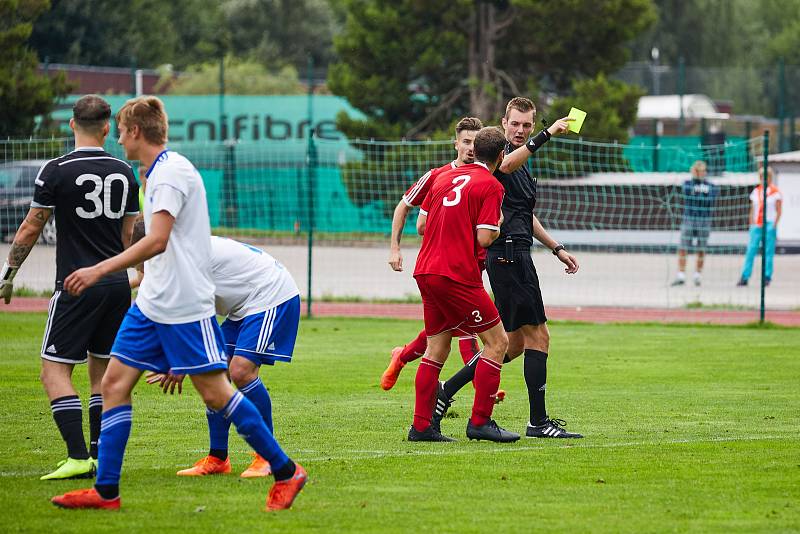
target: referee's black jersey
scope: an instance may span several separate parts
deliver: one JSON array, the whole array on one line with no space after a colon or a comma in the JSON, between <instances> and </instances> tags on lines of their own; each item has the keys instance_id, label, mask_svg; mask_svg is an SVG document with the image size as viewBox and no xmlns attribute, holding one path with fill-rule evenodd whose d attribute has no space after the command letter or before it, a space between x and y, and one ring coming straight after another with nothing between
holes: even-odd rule
<instances>
[{"instance_id":1,"label":"referee's black jersey","mask_svg":"<svg viewBox=\"0 0 800 534\"><path fill-rule=\"evenodd\" d=\"M138 186L130 165L97 147L83 147L44 164L36 177L34 194L31 207L53 209L55 218L57 234L56 257L56 290L62 289L64 279L75 270L96 264L123 251L121 234L124 216L138 214ZM127 275L124 271L109 275L100 280L99 285L127 281Z\"/></svg>"},{"instance_id":2,"label":"referee's black jersey","mask_svg":"<svg viewBox=\"0 0 800 534\"><path fill-rule=\"evenodd\" d=\"M498 168L493 175L501 182L505 189L505 194L502 205L504 221L500 229L500 237L490 246L492 250L502 251L505 246L504 242L507 235L511 235L516 241L532 245L532 230L533 212L536 202L536 195L537 183L536 178L531 175L527 160L524 164L510 174L502 173ZM504 150L507 155L515 149L509 142Z\"/></svg>"}]
</instances>

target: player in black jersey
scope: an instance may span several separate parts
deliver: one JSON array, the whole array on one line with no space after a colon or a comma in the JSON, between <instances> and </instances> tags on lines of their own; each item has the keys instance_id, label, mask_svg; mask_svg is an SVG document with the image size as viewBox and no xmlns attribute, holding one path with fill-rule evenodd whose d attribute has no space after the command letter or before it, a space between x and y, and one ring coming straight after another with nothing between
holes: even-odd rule
<instances>
[{"instance_id":1,"label":"player in black jersey","mask_svg":"<svg viewBox=\"0 0 800 534\"><path fill-rule=\"evenodd\" d=\"M500 236L487 250L486 266L498 310L509 340L505 363L524 353L524 375L529 395L530 417L525 436L535 438L581 438L580 434L565 431L563 420L549 418L545 407L546 367L549 345L549 332L538 277L531 256L531 248L534 238L551 250L566 267L565 272L573 275L579 268L577 259L547 233L533 212L536 201L536 179L531 174L527 162L531 155L554 135L566 133L571 119L564 117L529 139L535 123L535 106L528 98L516 97L509 101L502 123L507 142L505 158L494 174L506 189L502 207L503 217ZM472 378L475 370L466 366L449 380L440 386L433 423L438 423L452 401L452 394Z\"/></svg>"},{"instance_id":2,"label":"player in black jersey","mask_svg":"<svg viewBox=\"0 0 800 534\"><path fill-rule=\"evenodd\" d=\"M116 255L129 245L134 220L138 212L138 186L130 165L104 151L102 147L109 132L110 105L97 95L86 95L75 103L70 126L75 136L75 150L45 163L36 177L34 195L29 212L17 231L9 255L0 275L0 294L9 304L13 288L13 278L35 244L48 218L54 213L57 231L55 291L51 299L41 352L41 379L50 402L54 419L67 446L68 458L53 472L42 477L42 480L91 477L96 468L97 447L102 409L101 382L117 330L130 304L130 291L126 272L110 275L76 298L62 291L65 278L74 271ZM86 446L82 426L82 405L71 379L74 365L87 362L91 388L89 407L90 431L90 450Z\"/></svg>"}]
</instances>

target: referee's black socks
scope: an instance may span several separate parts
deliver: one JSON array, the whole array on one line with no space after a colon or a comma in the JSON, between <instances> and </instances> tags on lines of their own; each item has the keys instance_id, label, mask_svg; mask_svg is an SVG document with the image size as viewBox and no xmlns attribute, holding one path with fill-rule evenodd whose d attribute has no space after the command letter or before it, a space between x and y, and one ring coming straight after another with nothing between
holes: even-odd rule
<instances>
[{"instance_id":1,"label":"referee's black socks","mask_svg":"<svg viewBox=\"0 0 800 534\"><path fill-rule=\"evenodd\" d=\"M530 424L535 425L542 425L547 419L547 414L545 402L545 395L547 371L547 360L548 354L544 352L532 349L525 349L524 368L524 373L525 381L527 386L530 406Z\"/></svg>"},{"instance_id":2,"label":"referee's black socks","mask_svg":"<svg viewBox=\"0 0 800 534\"><path fill-rule=\"evenodd\" d=\"M443 385L444 392L448 399L452 399L460 389L473 380L478 361L482 353L482 351L474 355L470 361L450 378Z\"/></svg>"}]
</instances>

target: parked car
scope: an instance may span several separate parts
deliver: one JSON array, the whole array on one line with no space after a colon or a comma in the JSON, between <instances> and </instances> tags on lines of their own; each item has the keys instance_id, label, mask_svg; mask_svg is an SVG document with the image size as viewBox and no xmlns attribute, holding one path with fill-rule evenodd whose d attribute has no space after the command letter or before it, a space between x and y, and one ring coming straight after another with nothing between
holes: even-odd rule
<instances>
[{"instance_id":1,"label":"parked car","mask_svg":"<svg viewBox=\"0 0 800 534\"><path fill-rule=\"evenodd\" d=\"M23 160L0 164L0 239L4 242L11 239L28 212L34 191L34 182L39 170L46 160ZM45 243L53 246L56 242L55 216L51 216L43 229L41 239Z\"/></svg>"}]
</instances>

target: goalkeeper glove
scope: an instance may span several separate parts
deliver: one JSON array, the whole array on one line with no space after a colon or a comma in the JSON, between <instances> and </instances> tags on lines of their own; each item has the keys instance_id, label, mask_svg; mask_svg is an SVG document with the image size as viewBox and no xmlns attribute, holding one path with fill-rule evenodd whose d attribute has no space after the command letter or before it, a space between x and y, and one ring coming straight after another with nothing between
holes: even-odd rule
<instances>
[{"instance_id":1,"label":"goalkeeper glove","mask_svg":"<svg viewBox=\"0 0 800 534\"><path fill-rule=\"evenodd\" d=\"M0 295L4 300L6 304L9 304L11 300L13 289L13 280L19 268L11 266L6 262L3 266L0 272Z\"/></svg>"}]
</instances>

